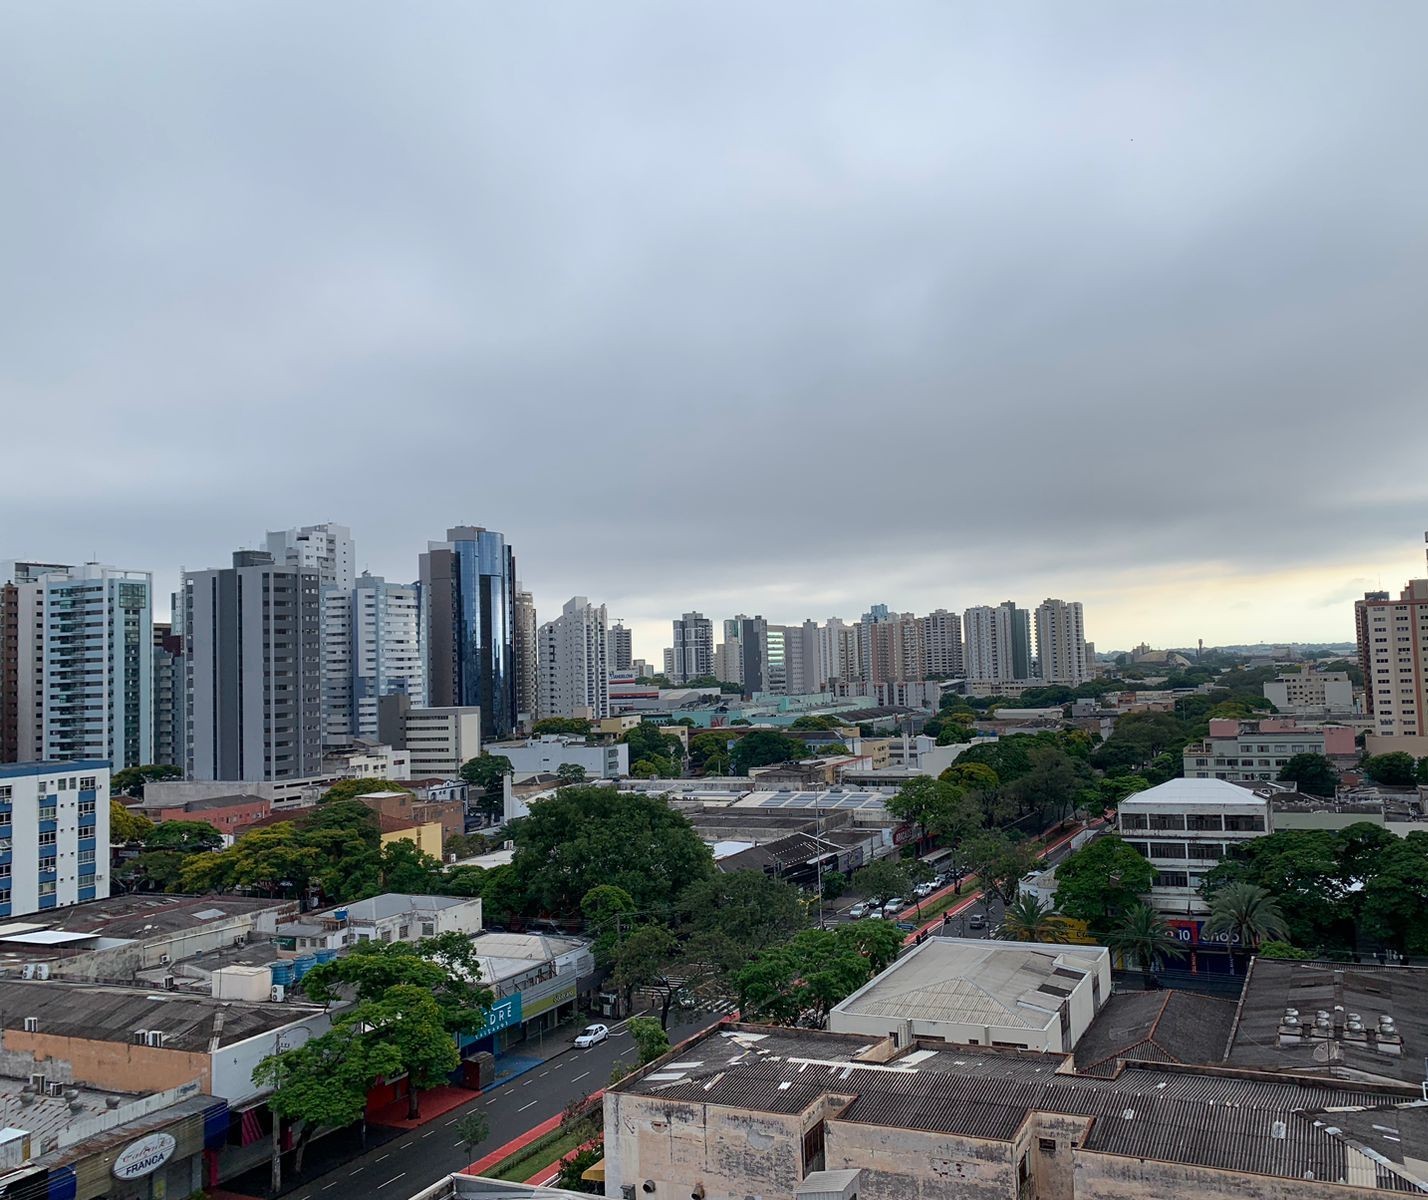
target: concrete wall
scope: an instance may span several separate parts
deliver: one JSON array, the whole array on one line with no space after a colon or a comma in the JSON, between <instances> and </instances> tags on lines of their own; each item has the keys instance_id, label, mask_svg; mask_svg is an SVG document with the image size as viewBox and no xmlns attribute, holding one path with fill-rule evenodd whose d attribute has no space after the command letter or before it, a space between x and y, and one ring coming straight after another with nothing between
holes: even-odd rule
<instances>
[{"instance_id":1,"label":"concrete wall","mask_svg":"<svg viewBox=\"0 0 1428 1200\"><path fill-rule=\"evenodd\" d=\"M312 1038L327 1032L331 1026L331 1015L325 1012L310 1012L303 1015L303 1019L281 1029L221 1047L211 1055L211 1094L227 1100L232 1105L242 1104L262 1091L252 1083L252 1071L261 1060L271 1054L297 1048Z\"/></svg>"},{"instance_id":2,"label":"concrete wall","mask_svg":"<svg viewBox=\"0 0 1428 1200\"><path fill-rule=\"evenodd\" d=\"M1102 1200L1145 1200L1149 1197L1193 1197L1197 1200L1303 1200L1307 1195L1326 1200L1366 1200L1371 1195L1384 1195L1374 1188L1372 1170L1367 1173L1364 1183L1358 1187L1319 1181L1307 1186L1302 1181L1174 1164L1092 1152L1080 1148L1074 1152L1077 1194Z\"/></svg>"},{"instance_id":3,"label":"concrete wall","mask_svg":"<svg viewBox=\"0 0 1428 1200\"><path fill-rule=\"evenodd\" d=\"M11 1056L34 1059L34 1069L63 1078L66 1066L71 1081L102 1089L121 1088L132 1091L160 1091L197 1081L201 1091L210 1092L211 1076L209 1057L206 1053L124 1043L67 1037L43 1033L43 1013L40 1013L41 1032L29 1033L11 1028L4 1031L0 1039L8 1066L14 1061Z\"/></svg>"},{"instance_id":4,"label":"concrete wall","mask_svg":"<svg viewBox=\"0 0 1428 1200\"><path fill-rule=\"evenodd\" d=\"M256 926L258 913L271 910L257 910L186 930L177 930L165 935L106 949L96 950L49 962L51 977L75 981L118 981L131 983L136 972L161 966L161 959L166 953L174 964L193 955L232 945L238 936L250 936Z\"/></svg>"},{"instance_id":5,"label":"concrete wall","mask_svg":"<svg viewBox=\"0 0 1428 1200\"><path fill-rule=\"evenodd\" d=\"M910 1200L1014 1200L1017 1196L1015 1159L1008 1143L832 1120L828 1123L825 1144L825 1165L829 1170L862 1169L866 1172L863 1193L869 1196ZM778 1194L767 1188L766 1200ZM735 1197L759 1190L751 1187Z\"/></svg>"}]
</instances>

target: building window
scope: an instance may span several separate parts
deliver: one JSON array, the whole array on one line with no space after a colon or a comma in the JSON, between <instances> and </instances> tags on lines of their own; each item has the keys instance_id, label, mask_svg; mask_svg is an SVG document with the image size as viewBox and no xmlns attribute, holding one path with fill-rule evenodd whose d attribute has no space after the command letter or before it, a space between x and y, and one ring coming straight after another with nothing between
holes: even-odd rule
<instances>
[{"instance_id":1,"label":"building window","mask_svg":"<svg viewBox=\"0 0 1428 1200\"><path fill-rule=\"evenodd\" d=\"M38 819L42 821L57 819L57 806L53 804L41 805L38 810Z\"/></svg>"},{"instance_id":2,"label":"building window","mask_svg":"<svg viewBox=\"0 0 1428 1200\"><path fill-rule=\"evenodd\" d=\"M56 844L57 835L55 831L43 831L38 834L38 845L43 846L47 845L52 846Z\"/></svg>"},{"instance_id":3,"label":"building window","mask_svg":"<svg viewBox=\"0 0 1428 1200\"><path fill-rule=\"evenodd\" d=\"M78 862L80 865L93 864L95 861L95 850L91 849L87 850L82 850L78 852ZM8 874L9 869L7 865L4 873Z\"/></svg>"},{"instance_id":4,"label":"building window","mask_svg":"<svg viewBox=\"0 0 1428 1200\"><path fill-rule=\"evenodd\" d=\"M94 815L96 812L96 802L91 799L86 801L80 801L78 807L78 814L82 816L87 815Z\"/></svg>"},{"instance_id":5,"label":"building window","mask_svg":"<svg viewBox=\"0 0 1428 1200\"><path fill-rule=\"evenodd\" d=\"M80 790L97 790L97 778L93 776L88 776L80 778Z\"/></svg>"},{"instance_id":6,"label":"building window","mask_svg":"<svg viewBox=\"0 0 1428 1200\"><path fill-rule=\"evenodd\" d=\"M10 802L12 798L12 785L0 785L0 802Z\"/></svg>"},{"instance_id":7,"label":"building window","mask_svg":"<svg viewBox=\"0 0 1428 1200\"><path fill-rule=\"evenodd\" d=\"M42 882L39 884L38 895L41 897L52 896L56 894L56 884L52 881L47 882Z\"/></svg>"},{"instance_id":8,"label":"building window","mask_svg":"<svg viewBox=\"0 0 1428 1200\"><path fill-rule=\"evenodd\" d=\"M1038 1148L1041 1153L1048 1155L1054 1155L1057 1147L1054 1139L1046 1138L1038 1138Z\"/></svg>"}]
</instances>

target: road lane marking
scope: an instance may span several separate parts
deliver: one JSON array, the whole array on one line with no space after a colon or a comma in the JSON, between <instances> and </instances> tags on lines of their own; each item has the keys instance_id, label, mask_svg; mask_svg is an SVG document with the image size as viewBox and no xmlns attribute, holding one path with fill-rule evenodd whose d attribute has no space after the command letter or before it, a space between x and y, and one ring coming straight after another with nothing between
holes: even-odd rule
<instances>
[{"instance_id":1,"label":"road lane marking","mask_svg":"<svg viewBox=\"0 0 1428 1200\"><path fill-rule=\"evenodd\" d=\"M435 1128L427 1132L422 1134L421 1136L423 1139L431 1136L436 1132Z\"/></svg>"},{"instance_id":2,"label":"road lane marking","mask_svg":"<svg viewBox=\"0 0 1428 1200\"><path fill-rule=\"evenodd\" d=\"M536 1105L540 1101L533 1101L522 1107L517 1110L519 1112L523 1112L530 1108Z\"/></svg>"},{"instance_id":3,"label":"road lane marking","mask_svg":"<svg viewBox=\"0 0 1428 1200\"><path fill-rule=\"evenodd\" d=\"M378 1157L374 1162L382 1162L385 1158L390 1157L390 1151Z\"/></svg>"},{"instance_id":4,"label":"road lane marking","mask_svg":"<svg viewBox=\"0 0 1428 1200\"><path fill-rule=\"evenodd\" d=\"M571 1082L577 1082L582 1079L587 1077L591 1073L588 1071L576 1077Z\"/></svg>"},{"instance_id":5,"label":"road lane marking","mask_svg":"<svg viewBox=\"0 0 1428 1200\"><path fill-rule=\"evenodd\" d=\"M405 1175L405 1171L388 1180L379 1186L379 1189L397 1181Z\"/></svg>"}]
</instances>

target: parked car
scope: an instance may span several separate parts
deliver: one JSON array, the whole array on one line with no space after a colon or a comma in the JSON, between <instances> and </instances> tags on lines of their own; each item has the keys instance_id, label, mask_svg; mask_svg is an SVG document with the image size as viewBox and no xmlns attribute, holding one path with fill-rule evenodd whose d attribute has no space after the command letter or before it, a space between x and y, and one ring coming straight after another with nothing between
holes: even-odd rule
<instances>
[{"instance_id":1,"label":"parked car","mask_svg":"<svg viewBox=\"0 0 1428 1200\"><path fill-rule=\"evenodd\" d=\"M885 917L891 916L895 914L905 907L905 901L900 897L893 897L885 901L882 906L882 915Z\"/></svg>"},{"instance_id":2,"label":"parked car","mask_svg":"<svg viewBox=\"0 0 1428 1200\"><path fill-rule=\"evenodd\" d=\"M919 898L924 898L938 890L941 885L935 881L927 881L916 885L913 890L915 896Z\"/></svg>"},{"instance_id":3,"label":"parked car","mask_svg":"<svg viewBox=\"0 0 1428 1200\"><path fill-rule=\"evenodd\" d=\"M586 1026L582 1032L576 1037L574 1043L577 1048L588 1048L606 1040L609 1036L609 1028L603 1024L595 1023Z\"/></svg>"},{"instance_id":4,"label":"parked car","mask_svg":"<svg viewBox=\"0 0 1428 1200\"><path fill-rule=\"evenodd\" d=\"M876 906L868 902L856 902L849 910L848 914L850 919L855 920L862 919L870 915L870 910Z\"/></svg>"},{"instance_id":5,"label":"parked car","mask_svg":"<svg viewBox=\"0 0 1428 1200\"><path fill-rule=\"evenodd\" d=\"M986 916L978 911L970 915L968 923L969 929L982 929L986 927Z\"/></svg>"}]
</instances>

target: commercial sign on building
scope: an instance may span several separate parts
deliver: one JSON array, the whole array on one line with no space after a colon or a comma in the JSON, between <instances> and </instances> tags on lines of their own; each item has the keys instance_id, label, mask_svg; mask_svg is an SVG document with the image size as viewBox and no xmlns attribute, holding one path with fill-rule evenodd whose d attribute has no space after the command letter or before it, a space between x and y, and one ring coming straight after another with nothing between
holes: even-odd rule
<instances>
[{"instance_id":1,"label":"commercial sign on building","mask_svg":"<svg viewBox=\"0 0 1428 1200\"><path fill-rule=\"evenodd\" d=\"M522 997L519 992L511 996L495 1001L490 1008L486 1022L475 1036L479 1038L495 1033L519 1023L522 1019Z\"/></svg>"},{"instance_id":2,"label":"commercial sign on building","mask_svg":"<svg viewBox=\"0 0 1428 1200\"><path fill-rule=\"evenodd\" d=\"M154 1133L132 1143L121 1152L114 1162L112 1173L117 1179L126 1180L137 1179L152 1173L165 1163L174 1154L177 1144L175 1139L167 1133Z\"/></svg>"}]
</instances>

